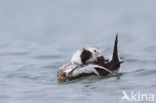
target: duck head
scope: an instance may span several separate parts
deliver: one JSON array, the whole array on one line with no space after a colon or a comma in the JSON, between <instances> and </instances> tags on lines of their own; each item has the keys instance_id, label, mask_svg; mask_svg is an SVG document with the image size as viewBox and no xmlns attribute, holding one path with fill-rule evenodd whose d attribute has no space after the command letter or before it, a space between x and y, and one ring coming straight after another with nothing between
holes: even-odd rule
<instances>
[{"instance_id":1,"label":"duck head","mask_svg":"<svg viewBox=\"0 0 156 103\"><path fill-rule=\"evenodd\" d=\"M104 58L102 55L101 51L99 50L100 49L94 46L87 46L85 47L80 49L75 52L72 57L71 62L71 63L79 65L93 63L101 61L100 62L102 61L103 63L105 59Z\"/></svg>"}]
</instances>

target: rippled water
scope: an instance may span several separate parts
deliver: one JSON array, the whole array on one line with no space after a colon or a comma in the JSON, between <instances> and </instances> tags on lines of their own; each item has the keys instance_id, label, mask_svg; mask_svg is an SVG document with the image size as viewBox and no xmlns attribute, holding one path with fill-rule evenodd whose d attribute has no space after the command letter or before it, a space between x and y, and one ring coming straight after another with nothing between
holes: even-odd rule
<instances>
[{"instance_id":1,"label":"rippled water","mask_svg":"<svg viewBox=\"0 0 156 103\"><path fill-rule=\"evenodd\" d=\"M155 7L156 1L152 0L132 0L128 1L122 0L115 1L111 0L108 1L104 0L54 0L50 1L46 0L14 0L10 1L4 0L0 0L0 103L96 103L121 103L122 91L136 91L134 92L140 91L144 93L153 93L156 97L156 28L156 5ZM114 39L116 33L119 33L119 52L124 62L121 67L119 75L100 79L84 79L68 83L59 84L57 80L57 70L62 65L69 62L72 55L77 49L87 45L96 45L101 49L105 57L109 57L112 53Z\"/></svg>"}]
</instances>

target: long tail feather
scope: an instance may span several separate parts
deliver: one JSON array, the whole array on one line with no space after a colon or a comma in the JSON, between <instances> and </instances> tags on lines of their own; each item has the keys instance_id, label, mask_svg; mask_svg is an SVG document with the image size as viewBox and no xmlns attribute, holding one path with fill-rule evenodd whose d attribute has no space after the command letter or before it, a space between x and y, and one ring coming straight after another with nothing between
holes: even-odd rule
<instances>
[{"instance_id":1,"label":"long tail feather","mask_svg":"<svg viewBox=\"0 0 156 103\"><path fill-rule=\"evenodd\" d=\"M112 60L114 60L119 61L118 52L118 47L117 49L118 41L118 35L117 33L115 40L113 53Z\"/></svg>"}]
</instances>

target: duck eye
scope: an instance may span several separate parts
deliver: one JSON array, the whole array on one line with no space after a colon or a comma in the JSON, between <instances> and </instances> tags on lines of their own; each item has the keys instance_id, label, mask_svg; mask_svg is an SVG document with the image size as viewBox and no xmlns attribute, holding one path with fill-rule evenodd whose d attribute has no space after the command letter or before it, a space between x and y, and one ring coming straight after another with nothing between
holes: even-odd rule
<instances>
[{"instance_id":1,"label":"duck eye","mask_svg":"<svg viewBox=\"0 0 156 103\"><path fill-rule=\"evenodd\" d=\"M96 52L96 50L93 51Z\"/></svg>"}]
</instances>

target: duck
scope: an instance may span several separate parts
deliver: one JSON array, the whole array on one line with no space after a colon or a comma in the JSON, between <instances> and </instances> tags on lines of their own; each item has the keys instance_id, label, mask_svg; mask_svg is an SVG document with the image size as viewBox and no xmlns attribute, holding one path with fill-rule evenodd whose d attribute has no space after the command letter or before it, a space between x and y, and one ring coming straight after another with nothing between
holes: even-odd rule
<instances>
[{"instance_id":1,"label":"duck","mask_svg":"<svg viewBox=\"0 0 156 103\"><path fill-rule=\"evenodd\" d=\"M98 47L94 46L88 46L78 49L73 55L70 62L66 64L65 64L58 69L57 74L58 82L61 83L62 83L74 80L81 78L83 78L93 76L100 78L108 75L112 75L118 73L120 66L121 63L123 63L120 59L118 55L118 50L117 46L118 42L118 35L117 33L115 40L113 54L111 58L110 59L106 59L102 54L100 49Z\"/></svg>"}]
</instances>

